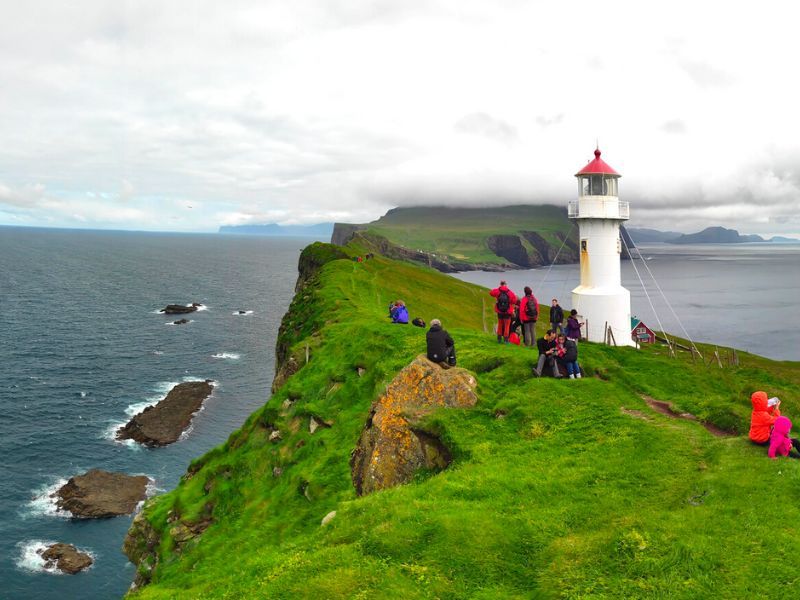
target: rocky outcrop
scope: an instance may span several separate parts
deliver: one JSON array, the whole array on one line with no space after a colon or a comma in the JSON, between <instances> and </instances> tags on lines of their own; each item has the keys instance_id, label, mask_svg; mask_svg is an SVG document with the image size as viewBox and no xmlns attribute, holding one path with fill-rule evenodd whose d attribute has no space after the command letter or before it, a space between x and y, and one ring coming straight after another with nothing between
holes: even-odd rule
<instances>
[{"instance_id":1,"label":"rocky outcrop","mask_svg":"<svg viewBox=\"0 0 800 600\"><path fill-rule=\"evenodd\" d=\"M368 419L350 459L351 476L358 495L363 495L410 481L419 469L441 470L452 461L450 452L437 436L420 428L419 424L422 417L440 407L460 408L473 407L477 401L475 378L467 371L460 368L444 369L420 355L394 378L384 393L373 405Z\"/></svg>"},{"instance_id":2,"label":"rocky outcrop","mask_svg":"<svg viewBox=\"0 0 800 600\"><path fill-rule=\"evenodd\" d=\"M145 476L132 476L125 474L93 469L82 475L74 476L53 494L58 509L68 511L75 517L88 518L106 518L130 514L134 512L138 504L146 498L146 489L149 479Z\"/></svg>"},{"instance_id":3,"label":"rocky outcrop","mask_svg":"<svg viewBox=\"0 0 800 600\"><path fill-rule=\"evenodd\" d=\"M454 260L450 257L437 255L419 250L413 250L396 245L383 236L367 231L357 231L350 238L363 247L371 251L393 259L410 261L426 265L442 272L449 273L467 270L501 270L508 267L495 264L477 264Z\"/></svg>"},{"instance_id":4,"label":"rocky outcrop","mask_svg":"<svg viewBox=\"0 0 800 600\"><path fill-rule=\"evenodd\" d=\"M48 569L56 568L61 571L68 574L75 574L87 568L93 564L93 560L89 554L78 551L76 547L70 544L60 543L56 543L38 552L45 562L44 567Z\"/></svg>"},{"instance_id":5,"label":"rocky outcrop","mask_svg":"<svg viewBox=\"0 0 800 600\"><path fill-rule=\"evenodd\" d=\"M131 439L147 446L162 446L175 442L191 423L192 416L201 408L203 401L213 392L213 384L211 380L180 383L173 388L166 397L155 405L146 408L135 416L123 427L118 430L116 437L121 440Z\"/></svg>"},{"instance_id":6,"label":"rocky outcrop","mask_svg":"<svg viewBox=\"0 0 800 600\"><path fill-rule=\"evenodd\" d=\"M352 238L354 233L364 229L365 225L345 223L334 223L331 239L331 244L341 246L345 246Z\"/></svg>"},{"instance_id":7,"label":"rocky outcrop","mask_svg":"<svg viewBox=\"0 0 800 600\"><path fill-rule=\"evenodd\" d=\"M202 304L196 302L189 305L171 304L160 310L159 312L170 315L175 314L185 314L197 311L202 305Z\"/></svg>"},{"instance_id":8,"label":"rocky outcrop","mask_svg":"<svg viewBox=\"0 0 800 600\"><path fill-rule=\"evenodd\" d=\"M161 541L159 533L154 529L143 512L135 516L124 540L122 550L127 557L138 568L133 585L134 588L140 587L150 581L154 569L158 563L158 557L157 548Z\"/></svg>"},{"instance_id":9,"label":"rocky outcrop","mask_svg":"<svg viewBox=\"0 0 800 600\"><path fill-rule=\"evenodd\" d=\"M505 259L514 265L525 268L535 267L537 263L532 260L518 235L499 235L491 235L487 240L487 244L490 250L499 256Z\"/></svg>"},{"instance_id":10,"label":"rocky outcrop","mask_svg":"<svg viewBox=\"0 0 800 600\"><path fill-rule=\"evenodd\" d=\"M172 322L175 326L176 325L186 324L190 322L190 320L185 318L183 318Z\"/></svg>"}]
</instances>

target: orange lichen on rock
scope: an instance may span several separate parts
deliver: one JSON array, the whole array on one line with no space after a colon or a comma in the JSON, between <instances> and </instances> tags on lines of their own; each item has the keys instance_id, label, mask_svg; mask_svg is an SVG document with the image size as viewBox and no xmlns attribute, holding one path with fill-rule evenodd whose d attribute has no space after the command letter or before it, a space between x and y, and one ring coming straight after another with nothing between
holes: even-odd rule
<instances>
[{"instance_id":1,"label":"orange lichen on rock","mask_svg":"<svg viewBox=\"0 0 800 600\"><path fill-rule=\"evenodd\" d=\"M458 368L444 369L420 355L394 378L384 393L374 404L350 461L352 478L358 494L362 495L409 481L419 468L442 469L451 461L449 450L433 435L415 428L420 418L439 407L462 408L475 406L477 399L475 391L477 381L468 371Z\"/></svg>"}]
</instances>

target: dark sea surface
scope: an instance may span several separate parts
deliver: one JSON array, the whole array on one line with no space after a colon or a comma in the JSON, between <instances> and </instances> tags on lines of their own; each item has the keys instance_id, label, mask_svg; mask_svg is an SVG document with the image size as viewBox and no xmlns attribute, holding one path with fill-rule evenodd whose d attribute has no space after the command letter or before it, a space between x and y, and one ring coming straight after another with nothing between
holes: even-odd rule
<instances>
[{"instance_id":1,"label":"dark sea surface","mask_svg":"<svg viewBox=\"0 0 800 600\"><path fill-rule=\"evenodd\" d=\"M280 321L293 295L299 252L311 239L24 229L0 227L0 524L0 599L60 598L101 599L122 597L133 579L134 570L120 550L131 517L80 521L56 513L46 493L73 475L95 468L149 475L154 481L154 491L173 489L191 460L222 442L268 399L274 368L274 345ZM218 382L215 391L195 417L188 435L169 447L153 449L113 441L111 432L141 408L162 398L173 385L181 381L210 378ZM74 576L44 573L34 551L38 544L57 541L71 543L95 556L95 564L87 571ZM182 317L157 314L165 304L201 302L207 309L186 316L193 322L177 326L166 323ZM253 311L243 316L233 315L237 310Z\"/></svg>"},{"instance_id":2,"label":"dark sea surface","mask_svg":"<svg viewBox=\"0 0 800 600\"><path fill-rule=\"evenodd\" d=\"M707 244L697 245L641 244L640 249L645 260L622 261L622 284L631 291L632 312L653 329L660 329L659 319L665 330L683 336L682 324L691 339L740 349L779 360L800 360L800 244ZM570 309L571 290L579 284L578 265L560 265L548 268L500 273L466 272L455 275L460 279L489 287L496 287L500 278L506 279L513 290L521 292L525 285L531 285L540 303L549 305L552 298L558 298L563 308ZM544 319L550 315L545 308ZM653 282L650 271L658 285Z\"/></svg>"}]
</instances>

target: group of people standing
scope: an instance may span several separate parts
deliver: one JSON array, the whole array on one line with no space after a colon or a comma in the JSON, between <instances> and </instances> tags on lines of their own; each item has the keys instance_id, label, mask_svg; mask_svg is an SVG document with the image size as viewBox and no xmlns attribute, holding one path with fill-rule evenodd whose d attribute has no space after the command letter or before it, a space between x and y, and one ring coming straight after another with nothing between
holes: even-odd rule
<instances>
[{"instance_id":1,"label":"group of people standing","mask_svg":"<svg viewBox=\"0 0 800 600\"><path fill-rule=\"evenodd\" d=\"M537 341L535 337L535 327L540 315L540 306L530 286L524 287L524 295L518 298L503 279L498 287L489 292L495 300L494 310L497 316L497 342L520 344L519 330L525 347L533 347L535 343L539 353L537 363L533 368L533 374L539 378L546 372L557 378L563 378L562 369L569 378L581 378L581 371L578 361L578 343L583 323L579 322L576 309L571 310L564 327L564 312L557 299L552 299L549 314L550 329ZM426 336L428 359L447 368L456 364L455 343L438 319L433 319ZM409 312L402 299L389 303L389 317L394 324L409 324ZM416 318L412 324L422 327L426 326L423 320Z\"/></svg>"},{"instance_id":2,"label":"group of people standing","mask_svg":"<svg viewBox=\"0 0 800 600\"><path fill-rule=\"evenodd\" d=\"M549 328L541 339L535 340L535 327L540 315L539 303L530 287L526 286L522 297L518 297L508 286L506 281L502 280L497 288L490 291L490 295L496 300L494 310L497 316L497 326L496 333L498 343L520 343L518 330L522 330L522 342L525 346L532 347L535 341L539 353L537 364L533 369L534 376L540 377L547 371L557 378L562 378L560 366L564 368L569 378L581 378L581 371L578 362L578 342L581 337L581 328L583 324L578 320L577 311L571 310L564 327L564 311L556 298L552 299L549 314Z\"/></svg>"}]
</instances>

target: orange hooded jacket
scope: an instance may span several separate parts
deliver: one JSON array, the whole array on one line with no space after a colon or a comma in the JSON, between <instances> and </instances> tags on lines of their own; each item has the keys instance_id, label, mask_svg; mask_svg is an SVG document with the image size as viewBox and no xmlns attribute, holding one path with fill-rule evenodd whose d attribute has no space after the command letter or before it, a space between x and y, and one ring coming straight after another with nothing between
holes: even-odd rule
<instances>
[{"instance_id":1,"label":"orange hooded jacket","mask_svg":"<svg viewBox=\"0 0 800 600\"><path fill-rule=\"evenodd\" d=\"M780 416L780 412L777 406L769 407L767 394L762 391L756 391L751 396L751 401L753 408L751 416L751 425L749 435L750 439L754 442L760 443L767 442L770 438L771 428L775 422L776 418Z\"/></svg>"}]
</instances>

